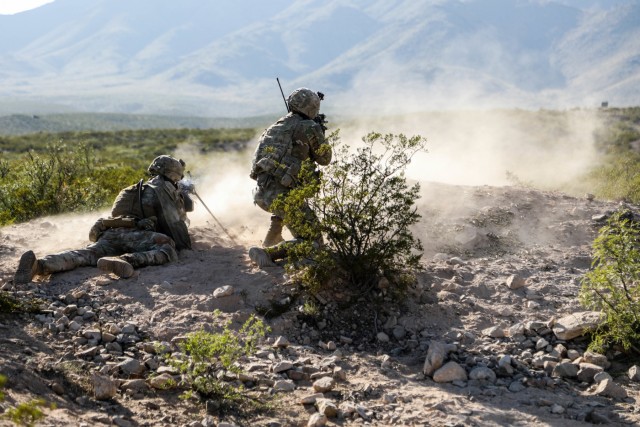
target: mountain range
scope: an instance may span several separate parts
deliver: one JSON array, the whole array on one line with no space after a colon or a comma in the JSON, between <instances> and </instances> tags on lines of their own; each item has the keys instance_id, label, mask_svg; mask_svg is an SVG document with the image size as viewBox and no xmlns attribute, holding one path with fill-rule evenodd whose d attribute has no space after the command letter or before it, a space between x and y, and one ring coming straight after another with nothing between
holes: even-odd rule
<instances>
[{"instance_id":1,"label":"mountain range","mask_svg":"<svg viewBox=\"0 0 640 427\"><path fill-rule=\"evenodd\" d=\"M552 108L597 107L604 101L617 106L638 105L640 90L640 1L556 0L218 0L56 0L39 8L13 15L0 15L0 113L66 111L215 116L230 117L269 114L285 109L275 77L280 78L285 94L301 85L325 92L324 110L356 114L376 114L445 109L493 108Z\"/></svg>"}]
</instances>

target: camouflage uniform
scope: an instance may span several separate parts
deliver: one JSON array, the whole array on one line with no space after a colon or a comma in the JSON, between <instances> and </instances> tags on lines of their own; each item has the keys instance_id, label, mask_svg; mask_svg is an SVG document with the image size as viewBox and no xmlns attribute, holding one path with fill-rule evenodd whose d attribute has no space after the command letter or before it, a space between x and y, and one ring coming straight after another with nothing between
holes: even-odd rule
<instances>
[{"instance_id":1,"label":"camouflage uniform","mask_svg":"<svg viewBox=\"0 0 640 427\"><path fill-rule=\"evenodd\" d=\"M286 257L287 242L283 242L281 234L284 212L272 210L271 204L279 196L287 193L298 185L297 176L303 161L310 159L320 165L326 165L330 163L332 156L331 146L325 140L323 127L313 119L319 112L319 100L318 95L302 87L291 94L288 102L291 112L269 127L261 136L254 156L251 177L258 182L253 194L254 203L265 211L272 213L270 228L263 242L266 251L273 260ZM309 206L305 204L303 209L309 222L316 221L316 216ZM288 224L284 224L290 231L296 242L301 236L300 231ZM270 157L264 154L271 149Z\"/></svg>"},{"instance_id":2,"label":"camouflage uniform","mask_svg":"<svg viewBox=\"0 0 640 427\"><path fill-rule=\"evenodd\" d=\"M109 218L100 218L90 230L89 239L94 243L82 249L66 251L37 259L31 250L22 255L14 280L17 283L27 283L36 275L43 275L70 270L84 266L95 266L122 277L131 277L134 268L152 265L158 265L177 260L176 249L191 249L191 243L188 233L186 211L193 211L193 204L189 196L178 191L177 180L182 178L185 163L167 156L157 157L149 168L149 172L155 175L145 183L141 182L121 191L115 201Z\"/></svg>"},{"instance_id":3,"label":"camouflage uniform","mask_svg":"<svg viewBox=\"0 0 640 427\"><path fill-rule=\"evenodd\" d=\"M66 271L85 266L96 266L100 258L118 256L135 268L151 265L160 265L177 259L174 241L165 234L149 231L121 227L104 230L96 242L83 249L65 251L57 254L47 255L41 259L37 260L37 274L46 275L62 271Z\"/></svg>"}]
</instances>

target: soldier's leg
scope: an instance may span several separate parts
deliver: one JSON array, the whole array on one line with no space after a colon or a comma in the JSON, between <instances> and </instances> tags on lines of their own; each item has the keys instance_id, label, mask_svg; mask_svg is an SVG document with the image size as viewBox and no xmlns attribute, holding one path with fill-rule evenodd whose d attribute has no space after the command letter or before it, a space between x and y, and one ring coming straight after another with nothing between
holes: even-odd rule
<instances>
[{"instance_id":1,"label":"soldier's leg","mask_svg":"<svg viewBox=\"0 0 640 427\"><path fill-rule=\"evenodd\" d=\"M47 255L38 260L33 251L27 251L21 257L14 279L15 283L20 284L30 282L35 275L48 275L53 273L67 271L84 266L95 266L98 258L109 253L109 247L104 245L99 241L83 249L73 250Z\"/></svg>"},{"instance_id":2,"label":"soldier's leg","mask_svg":"<svg viewBox=\"0 0 640 427\"><path fill-rule=\"evenodd\" d=\"M285 240L282 235L283 223L282 218L276 215L272 215L271 218L270 226L265 237L263 241L263 247L269 247L277 244Z\"/></svg>"},{"instance_id":3,"label":"soldier's leg","mask_svg":"<svg viewBox=\"0 0 640 427\"><path fill-rule=\"evenodd\" d=\"M112 257L104 257L98 260L98 266L101 270L116 274L118 277L125 278L131 277L134 273L135 268L153 265L160 265L177 259L177 254L175 248L175 244L171 238L163 234L149 231L131 230L123 241L121 247L124 254Z\"/></svg>"}]
</instances>

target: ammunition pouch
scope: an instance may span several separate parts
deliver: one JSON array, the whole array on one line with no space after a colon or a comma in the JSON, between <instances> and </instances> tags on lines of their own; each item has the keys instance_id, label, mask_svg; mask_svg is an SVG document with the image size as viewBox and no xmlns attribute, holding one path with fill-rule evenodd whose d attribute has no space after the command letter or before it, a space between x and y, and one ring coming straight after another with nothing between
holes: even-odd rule
<instances>
[{"instance_id":1,"label":"ammunition pouch","mask_svg":"<svg viewBox=\"0 0 640 427\"><path fill-rule=\"evenodd\" d=\"M137 228L137 220L132 217L116 217L114 218L108 218L102 219L102 223L105 229L120 228Z\"/></svg>"}]
</instances>

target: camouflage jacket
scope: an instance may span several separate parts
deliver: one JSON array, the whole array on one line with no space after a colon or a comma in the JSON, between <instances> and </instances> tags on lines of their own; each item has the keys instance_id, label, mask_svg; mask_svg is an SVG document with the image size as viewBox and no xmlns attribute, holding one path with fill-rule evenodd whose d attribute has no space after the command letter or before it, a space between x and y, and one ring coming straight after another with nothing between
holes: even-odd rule
<instances>
[{"instance_id":1,"label":"camouflage jacket","mask_svg":"<svg viewBox=\"0 0 640 427\"><path fill-rule=\"evenodd\" d=\"M250 177L255 179L264 172L271 175L286 187L295 187L297 174L303 161L310 159L320 165L326 165L330 163L332 156L331 146L326 142L321 125L296 113L289 113L265 130L260 138L255 152Z\"/></svg>"}]
</instances>

